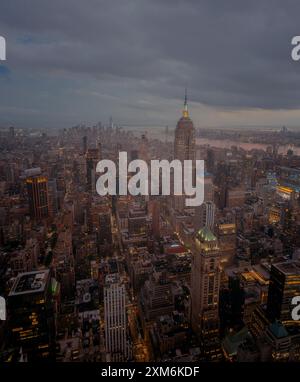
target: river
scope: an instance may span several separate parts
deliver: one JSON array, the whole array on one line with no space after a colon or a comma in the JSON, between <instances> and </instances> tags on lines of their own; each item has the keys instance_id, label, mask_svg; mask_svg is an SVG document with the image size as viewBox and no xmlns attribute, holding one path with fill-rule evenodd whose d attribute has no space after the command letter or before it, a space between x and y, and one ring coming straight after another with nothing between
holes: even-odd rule
<instances>
[{"instance_id":1,"label":"river","mask_svg":"<svg viewBox=\"0 0 300 382\"><path fill-rule=\"evenodd\" d=\"M244 142L232 141L228 139L218 139L200 138L196 138L197 145L209 145L212 147L222 148L226 148L230 149L232 145L242 148L247 151L249 151L252 149L259 149L264 150L271 145L265 144ZM156 128L150 129L146 129L140 128L142 129L134 129L132 130L136 135L140 135L145 132L148 138L153 139L165 140L171 143L173 140L171 134L166 135L164 130ZM291 144L286 145L279 145L278 150L278 154L286 154L289 149L293 150L294 154L300 155L300 147L295 146Z\"/></svg>"}]
</instances>

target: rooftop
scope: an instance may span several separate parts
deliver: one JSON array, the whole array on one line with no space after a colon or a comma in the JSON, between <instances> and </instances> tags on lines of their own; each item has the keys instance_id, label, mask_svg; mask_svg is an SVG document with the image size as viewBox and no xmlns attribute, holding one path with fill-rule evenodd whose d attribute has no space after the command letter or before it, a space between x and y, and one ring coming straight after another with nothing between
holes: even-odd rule
<instances>
[{"instance_id":1,"label":"rooftop","mask_svg":"<svg viewBox=\"0 0 300 382\"><path fill-rule=\"evenodd\" d=\"M16 279L8 296L13 296L25 294L41 292L44 291L50 271L48 270L43 270L39 271L29 272L19 274Z\"/></svg>"},{"instance_id":2,"label":"rooftop","mask_svg":"<svg viewBox=\"0 0 300 382\"><path fill-rule=\"evenodd\" d=\"M300 275L300 264L299 262L291 261L286 261L288 262L284 262L273 264L274 268L275 267L286 276L295 275Z\"/></svg>"},{"instance_id":3,"label":"rooftop","mask_svg":"<svg viewBox=\"0 0 300 382\"><path fill-rule=\"evenodd\" d=\"M282 324L281 322L277 321L276 321L270 325L269 328L270 330L276 338L283 338L288 336L288 333L286 329Z\"/></svg>"},{"instance_id":4,"label":"rooftop","mask_svg":"<svg viewBox=\"0 0 300 382\"><path fill-rule=\"evenodd\" d=\"M215 235L212 232L206 225L205 227L204 227L198 231L196 237L202 242L209 242L216 241L217 239Z\"/></svg>"},{"instance_id":5,"label":"rooftop","mask_svg":"<svg viewBox=\"0 0 300 382\"><path fill-rule=\"evenodd\" d=\"M227 335L224 340L222 344L225 351L228 357L229 356L230 357L237 354L238 347L249 337L249 332L246 326L239 331L239 332L232 334Z\"/></svg>"},{"instance_id":6,"label":"rooftop","mask_svg":"<svg viewBox=\"0 0 300 382\"><path fill-rule=\"evenodd\" d=\"M118 273L112 273L114 274L110 274L106 276L105 281L106 284L114 284L120 282L120 277Z\"/></svg>"},{"instance_id":7,"label":"rooftop","mask_svg":"<svg viewBox=\"0 0 300 382\"><path fill-rule=\"evenodd\" d=\"M166 253L169 254L177 254L186 253L187 251L187 250L184 245L178 244L172 244L166 247Z\"/></svg>"},{"instance_id":8,"label":"rooftop","mask_svg":"<svg viewBox=\"0 0 300 382\"><path fill-rule=\"evenodd\" d=\"M27 177L29 177L41 175L41 168L39 167L34 168L27 169L24 171L24 175Z\"/></svg>"}]
</instances>

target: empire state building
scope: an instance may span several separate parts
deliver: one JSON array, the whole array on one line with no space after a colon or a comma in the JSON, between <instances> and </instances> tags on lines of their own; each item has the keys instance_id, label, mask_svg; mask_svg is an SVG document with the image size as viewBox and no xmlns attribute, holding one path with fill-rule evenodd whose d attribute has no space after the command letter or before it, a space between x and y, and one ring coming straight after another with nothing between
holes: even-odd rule
<instances>
[{"instance_id":1,"label":"empire state building","mask_svg":"<svg viewBox=\"0 0 300 382\"><path fill-rule=\"evenodd\" d=\"M188 106L187 101L187 94L185 91L185 95L184 108L182 113L182 117L179 120L177 124L175 132L174 151L174 158L182 161L187 160L195 160L195 129L192 121L189 116Z\"/></svg>"},{"instance_id":2,"label":"empire state building","mask_svg":"<svg viewBox=\"0 0 300 382\"><path fill-rule=\"evenodd\" d=\"M177 159L181 161L183 166L183 160L191 160L195 161L195 129L192 121L189 116L188 106L187 99L187 93L185 90L185 96L184 107L182 112L182 116L177 123L175 131L174 152L174 159ZM181 196L175 196L174 201L174 208L181 212L184 210L185 203L184 202L185 196L183 195Z\"/></svg>"}]
</instances>

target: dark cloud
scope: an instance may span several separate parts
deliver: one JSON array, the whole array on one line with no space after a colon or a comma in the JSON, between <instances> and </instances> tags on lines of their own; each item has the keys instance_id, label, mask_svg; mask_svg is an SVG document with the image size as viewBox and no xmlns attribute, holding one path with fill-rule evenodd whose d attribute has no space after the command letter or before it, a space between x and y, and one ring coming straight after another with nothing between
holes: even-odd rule
<instances>
[{"instance_id":1,"label":"dark cloud","mask_svg":"<svg viewBox=\"0 0 300 382\"><path fill-rule=\"evenodd\" d=\"M12 73L36 73L49 79L56 76L85 81L97 81L103 92L109 92L110 85L113 89L118 82L123 89L120 94L124 98L122 102L128 103L128 99L138 97L142 94L177 100L186 84L190 90L192 100L209 106L236 109L258 108L267 109L294 109L300 106L300 64L291 60L291 37L300 34L299 14L300 4L299 0L253 0L249 1L233 0L114 0L110 1L104 0L2 0L0 4L0 33L8 38L8 65ZM59 91L58 85L50 90ZM125 86L131 94L126 95Z\"/></svg>"}]
</instances>

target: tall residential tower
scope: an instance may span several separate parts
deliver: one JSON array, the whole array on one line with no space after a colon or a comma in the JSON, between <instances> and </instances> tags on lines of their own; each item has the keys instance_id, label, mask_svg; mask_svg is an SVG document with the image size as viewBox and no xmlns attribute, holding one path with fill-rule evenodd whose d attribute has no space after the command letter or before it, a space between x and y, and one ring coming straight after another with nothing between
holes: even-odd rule
<instances>
[{"instance_id":1,"label":"tall residential tower","mask_svg":"<svg viewBox=\"0 0 300 382\"><path fill-rule=\"evenodd\" d=\"M192 261L191 288L191 323L193 331L198 335L202 344L202 349L205 355L211 360L219 358L221 354L219 339L219 316L218 312L219 300L219 294L221 278L221 255L217 239L208 227L204 227L196 233L194 251Z\"/></svg>"},{"instance_id":2,"label":"tall residential tower","mask_svg":"<svg viewBox=\"0 0 300 382\"><path fill-rule=\"evenodd\" d=\"M29 169L25 171L26 182L29 204L30 213L31 217L36 219L40 219L48 217L49 213L49 206L48 183L48 178L43 175L40 168L32 168L34 169Z\"/></svg>"}]
</instances>

